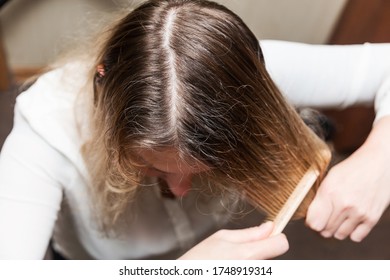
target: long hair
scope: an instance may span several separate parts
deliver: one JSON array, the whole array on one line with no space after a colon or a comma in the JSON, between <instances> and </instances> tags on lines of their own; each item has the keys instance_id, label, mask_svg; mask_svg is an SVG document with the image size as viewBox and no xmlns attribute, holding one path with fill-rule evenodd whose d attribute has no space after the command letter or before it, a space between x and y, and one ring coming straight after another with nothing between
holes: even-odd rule
<instances>
[{"instance_id":1,"label":"long hair","mask_svg":"<svg viewBox=\"0 0 390 280\"><path fill-rule=\"evenodd\" d=\"M304 123L295 110L285 100L266 71L264 58L257 39L241 19L225 7L209 1L193 0L154 0L146 2L128 14L115 25L103 46L94 66L104 65L104 75L95 72L91 140L85 146L85 158L90 171L95 195L105 221L115 221L134 197L142 179L136 150L143 148L162 150L170 148L176 149L180 158L193 163L201 162L211 168L207 178L221 189L229 188L242 195L258 207L271 214L286 196L286 188L295 186L308 168L315 165L322 172L323 159L319 150L326 149L325 145Z\"/></svg>"}]
</instances>

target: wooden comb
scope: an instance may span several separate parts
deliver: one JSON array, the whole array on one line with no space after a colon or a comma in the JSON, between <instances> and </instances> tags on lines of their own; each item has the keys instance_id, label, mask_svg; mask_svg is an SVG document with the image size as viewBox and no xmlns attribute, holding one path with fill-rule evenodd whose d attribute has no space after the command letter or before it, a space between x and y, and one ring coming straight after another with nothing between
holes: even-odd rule
<instances>
[{"instance_id":1,"label":"wooden comb","mask_svg":"<svg viewBox=\"0 0 390 280\"><path fill-rule=\"evenodd\" d=\"M276 235L282 232L310 190L314 184L317 180L321 172L313 167L311 167L304 175L301 179L298 184L274 219L274 227L273 231L270 236ZM329 150L323 150L322 154L325 159L323 169L326 169L329 163L331 158L331 154Z\"/></svg>"}]
</instances>

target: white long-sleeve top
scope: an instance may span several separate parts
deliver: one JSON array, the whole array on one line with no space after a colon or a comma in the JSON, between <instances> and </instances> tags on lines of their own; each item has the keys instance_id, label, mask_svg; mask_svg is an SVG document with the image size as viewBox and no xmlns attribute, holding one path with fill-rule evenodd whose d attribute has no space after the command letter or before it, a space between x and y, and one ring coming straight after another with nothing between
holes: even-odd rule
<instances>
[{"instance_id":1,"label":"white long-sleeve top","mask_svg":"<svg viewBox=\"0 0 390 280\"><path fill-rule=\"evenodd\" d=\"M80 151L82 143L75 118L77 94L84 85L87 69L78 63L71 63L61 68L48 72L16 99L14 127L7 139L0 154L0 259L39 259L43 257L50 239L53 239L55 249L68 258L123 259L170 258L178 257L197 242L225 224L229 216L223 206L215 200L207 200L194 192L180 200L162 198L157 187L147 187L140 195L134 209L134 214L126 226L125 235L107 237L101 233L91 210L87 184L88 176ZM390 44L371 44L348 46L321 46L275 41L261 41L267 67L272 77L287 99L297 106L322 107L344 107L360 103L375 104L377 119L390 114ZM151 178L149 183L156 179Z\"/></svg>"}]
</instances>

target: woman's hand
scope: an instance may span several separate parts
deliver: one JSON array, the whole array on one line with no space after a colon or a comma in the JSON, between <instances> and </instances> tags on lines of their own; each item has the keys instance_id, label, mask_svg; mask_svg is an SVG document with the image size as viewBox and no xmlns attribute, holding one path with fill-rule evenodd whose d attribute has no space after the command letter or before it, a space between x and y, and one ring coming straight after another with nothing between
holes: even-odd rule
<instances>
[{"instance_id":1,"label":"woman's hand","mask_svg":"<svg viewBox=\"0 0 390 280\"><path fill-rule=\"evenodd\" d=\"M284 234L281 234L270 237L273 227L273 222L267 222L259 226L250 228L235 230L220 230L204 240L191 249L179 259L201 259L205 260L216 259L222 260L233 259L247 259L270 259L285 253L289 247L287 239Z\"/></svg>"},{"instance_id":2,"label":"woman's hand","mask_svg":"<svg viewBox=\"0 0 390 280\"><path fill-rule=\"evenodd\" d=\"M374 125L373 129L365 143L354 153L347 159L333 167L323 181L318 191L316 196L308 210L306 222L309 227L321 233L321 235L327 238L333 236L338 239L342 240L350 236L351 240L358 242L363 240L377 223L382 215L389 205L390 199L390 115L381 119Z\"/></svg>"}]
</instances>

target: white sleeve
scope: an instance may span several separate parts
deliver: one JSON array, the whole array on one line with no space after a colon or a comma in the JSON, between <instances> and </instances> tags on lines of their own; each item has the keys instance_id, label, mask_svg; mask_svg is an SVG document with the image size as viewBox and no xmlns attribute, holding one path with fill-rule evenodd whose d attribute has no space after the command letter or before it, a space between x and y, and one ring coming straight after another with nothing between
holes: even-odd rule
<instances>
[{"instance_id":1,"label":"white sleeve","mask_svg":"<svg viewBox=\"0 0 390 280\"><path fill-rule=\"evenodd\" d=\"M61 168L66 166L66 158L54 149L32 129L27 121L21 114L16 106L15 114L14 127L7 139L0 154L0 259L42 259L49 242L62 199L62 187L60 183Z\"/></svg>"},{"instance_id":2,"label":"white sleeve","mask_svg":"<svg viewBox=\"0 0 390 280\"><path fill-rule=\"evenodd\" d=\"M389 82L385 82L390 76L390 43L351 45L312 45L300 43L267 40L260 42L264 55L267 69L273 79L287 99L299 108L303 106L324 108L335 107L342 108L357 104L375 104L377 113L377 119L382 116L390 114L390 95Z\"/></svg>"}]
</instances>

